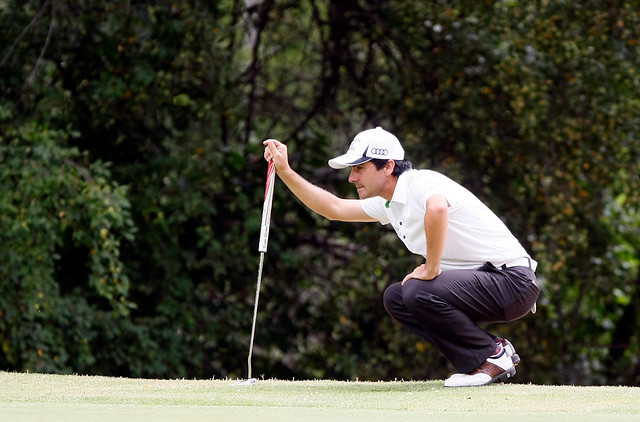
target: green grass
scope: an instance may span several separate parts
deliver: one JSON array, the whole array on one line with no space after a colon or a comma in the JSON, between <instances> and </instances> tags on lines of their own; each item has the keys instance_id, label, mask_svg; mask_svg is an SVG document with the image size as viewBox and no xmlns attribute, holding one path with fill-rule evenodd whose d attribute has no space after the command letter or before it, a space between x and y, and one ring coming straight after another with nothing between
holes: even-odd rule
<instances>
[{"instance_id":1,"label":"green grass","mask_svg":"<svg viewBox=\"0 0 640 422\"><path fill-rule=\"evenodd\" d=\"M0 421L12 422L31 421L217 421L348 421L352 422L443 421L492 420L510 422L539 421L640 421L640 387L595 387L543 386L520 384L501 384L478 388L444 389L443 381L411 382L261 381L252 386L234 387L234 380L162 380L10 373L0 372Z\"/></svg>"}]
</instances>

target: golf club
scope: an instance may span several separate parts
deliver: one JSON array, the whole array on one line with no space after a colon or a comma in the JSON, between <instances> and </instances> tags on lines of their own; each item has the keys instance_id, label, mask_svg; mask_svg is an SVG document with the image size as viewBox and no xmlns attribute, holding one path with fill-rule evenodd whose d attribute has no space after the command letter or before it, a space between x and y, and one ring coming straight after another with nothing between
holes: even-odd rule
<instances>
[{"instance_id":1,"label":"golf club","mask_svg":"<svg viewBox=\"0 0 640 422\"><path fill-rule=\"evenodd\" d=\"M273 195L275 176L275 167L272 160L268 166L263 207L261 227L258 250L260 254L254 307L253 318L248 357L248 376L246 380L234 383L234 386L254 385L257 381L256 378L252 378L252 357L258 307L264 257L267 250L271 211L273 199Z\"/></svg>"}]
</instances>

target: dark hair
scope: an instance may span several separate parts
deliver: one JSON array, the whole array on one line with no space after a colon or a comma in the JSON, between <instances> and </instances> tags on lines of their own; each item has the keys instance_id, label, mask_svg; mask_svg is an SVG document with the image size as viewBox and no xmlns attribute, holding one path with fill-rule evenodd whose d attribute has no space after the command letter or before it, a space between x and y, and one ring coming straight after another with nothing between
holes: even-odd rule
<instances>
[{"instance_id":1,"label":"dark hair","mask_svg":"<svg viewBox=\"0 0 640 422\"><path fill-rule=\"evenodd\" d=\"M394 169L392 175L396 177L405 172L412 169L412 163L408 160L393 160L395 164ZM381 159L372 159L371 161L379 171L380 170L385 167L385 166L389 160Z\"/></svg>"}]
</instances>

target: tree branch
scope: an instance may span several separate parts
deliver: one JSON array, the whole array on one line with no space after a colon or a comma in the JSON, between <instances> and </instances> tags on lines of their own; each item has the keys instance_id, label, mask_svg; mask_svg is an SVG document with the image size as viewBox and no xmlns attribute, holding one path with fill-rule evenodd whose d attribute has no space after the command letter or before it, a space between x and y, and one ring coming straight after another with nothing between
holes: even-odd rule
<instances>
[{"instance_id":1,"label":"tree branch","mask_svg":"<svg viewBox=\"0 0 640 422\"><path fill-rule=\"evenodd\" d=\"M53 35L55 24L55 17L53 1L47 0L47 3L51 3L51 16L49 28L47 36L45 43L35 64L31 72L24 82L23 87L31 83L35 75L37 69L44 58L45 55ZM44 5L41 10L42 12L44 9Z\"/></svg>"},{"instance_id":2,"label":"tree branch","mask_svg":"<svg viewBox=\"0 0 640 422\"><path fill-rule=\"evenodd\" d=\"M20 42L24 37L30 28L35 25L38 20L40 19L51 0L46 0L38 12L33 18L29 24L27 25L16 39L0 62L0 67L4 66L9 58L13 53Z\"/></svg>"}]
</instances>

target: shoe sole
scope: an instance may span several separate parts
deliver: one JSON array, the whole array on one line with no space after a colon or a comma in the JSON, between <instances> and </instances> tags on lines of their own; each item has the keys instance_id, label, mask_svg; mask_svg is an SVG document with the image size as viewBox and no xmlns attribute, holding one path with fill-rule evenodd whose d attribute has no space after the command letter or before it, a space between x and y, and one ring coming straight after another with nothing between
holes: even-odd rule
<instances>
[{"instance_id":1,"label":"shoe sole","mask_svg":"<svg viewBox=\"0 0 640 422\"><path fill-rule=\"evenodd\" d=\"M496 377L494 378L484 385L488 385L495 382L505 382L510 379L516 374L516 370L515 366L510 368Z\"/></svg>"}]
</instances>

